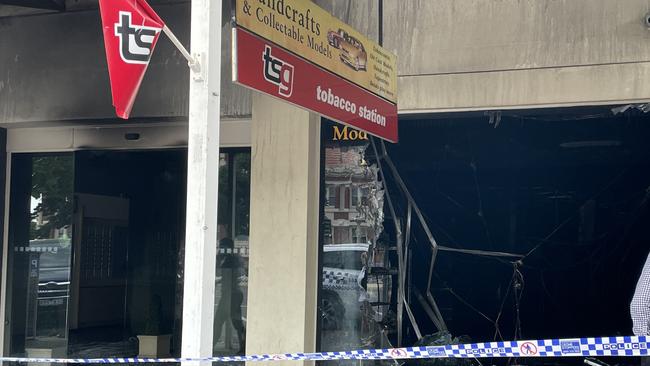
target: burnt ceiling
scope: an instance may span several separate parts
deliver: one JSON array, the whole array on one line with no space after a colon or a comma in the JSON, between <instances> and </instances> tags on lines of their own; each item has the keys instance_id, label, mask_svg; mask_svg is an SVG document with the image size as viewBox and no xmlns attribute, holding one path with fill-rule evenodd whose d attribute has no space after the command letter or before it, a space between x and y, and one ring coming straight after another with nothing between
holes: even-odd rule
<instances>
[{"instance_id":1,"label":"burnt ceiling","mask_svg":"<svg viewBox=\"0 0 650 366\"><path fill-rule=\"evenodd\" d=\"M0 0L0 4L10 5L30 8L45 9L61 11L65 11L65 0Z\"/></svg>"}]
</instances>

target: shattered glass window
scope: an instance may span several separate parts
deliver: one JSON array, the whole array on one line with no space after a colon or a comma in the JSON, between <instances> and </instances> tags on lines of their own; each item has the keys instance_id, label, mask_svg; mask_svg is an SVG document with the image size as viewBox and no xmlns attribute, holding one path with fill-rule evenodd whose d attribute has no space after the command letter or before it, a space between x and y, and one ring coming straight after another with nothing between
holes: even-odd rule
<instances>
[{"instance_id":1,"label":"shattered glass window","mask_svg":"<svg viewBox=\"0 0 650 366\"><path fill-rule=\"evenodd\" d=\"M631 105L619 107L599 107L450 114L400 121L400 143L392 144L376 139L352 139L343 126L324 123L322 133L324 161L323 191L335 184L352 190L341 190L342 200L351 206L323 207L322 222L331 226L331 236L324 235L322 250L323 276L320 301L320 350L337 351L396 346L436 346L461 343L632 335L631 303L650 248L650 148L650 116L645 108ZM480 360L485 365L583 364L584 359L496 359ZM357 251L363 268L359 272L356 257L342 270L327 259L329 253L345 250ZM412 365L479 365L478 360L430 360L407 361ZM638 358L614 358L597 361L612 365L638 364ZM635 333L644 326L636 320Z\"/></svg>"},{"instance_id":2,"label":"shattered glass window","mask_svg":"<svg viewBox=\"0 0 650 366\"><path fill-rule=\"evenodd\" d=\"M388 339L395 331L389 310L393 284L391 263L387 254L392 244L383 234L384 216L384 192L376 164L368 163L370 145L367 139L349 140L349 127L324 123L323 138L325 168L322 191L326 198L321 221L324 237L321 249L322 277L319 305L320 325L320 351L335 351L365 348L379 348L392 347ZM337 362L337 364L355 364L354 360Z\"/></svg>"}]
</instances>

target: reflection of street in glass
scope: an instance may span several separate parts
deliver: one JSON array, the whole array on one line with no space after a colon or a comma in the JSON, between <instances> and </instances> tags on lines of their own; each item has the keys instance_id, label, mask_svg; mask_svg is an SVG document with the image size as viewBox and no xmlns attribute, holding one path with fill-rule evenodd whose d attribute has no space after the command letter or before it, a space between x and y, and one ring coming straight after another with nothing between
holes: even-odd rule
<instances>
[{"instance_id":1,"label":"reflection of street in glass","mask_svg":"<svg viewBox=\"0 0 650 366\"><path fill-rule=\"evenodd\" d=\"M239 286L240 271L242 266L239 256L233 253L234 244L231 238L225 238L220 241L219 246L220 252L217 260L219 264L218 269L221 273L221 294L215 315L214 344L218 344L220 338L224 327L231 323L237 334L239 347L238 353L243 354L245 346L245 330L241 308L244 300L244 295Z\"/></svg>"},{"instance_id":2,"label":"reflection of street in glass","mask_svg":"<svg viewBox=\"0 0 650 366\"><path fill-rule=\"evenodd\" d=\"M249 252L248 248L250 187L250 152L237 150L230 152L222 150L220 154L219 173L219 197L217 239L218 237L215 283L213 356L229 356L243 353L245 345L246 331L246 321L248 289L248 264Z\"/></svg>"}]
</instances>

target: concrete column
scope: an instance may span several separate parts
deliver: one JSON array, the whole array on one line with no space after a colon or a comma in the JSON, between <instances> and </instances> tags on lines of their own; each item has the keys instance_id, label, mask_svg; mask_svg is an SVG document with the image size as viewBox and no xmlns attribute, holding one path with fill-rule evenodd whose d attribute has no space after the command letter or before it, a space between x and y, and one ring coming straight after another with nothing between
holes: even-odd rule
<instances>
[{"instance_id":1,"label":"concrete column","mask_svg":"<svg viewBox=\"0 0 650 366\"><path fill-rule=\"evenodd\" d=\"M320 118L316 115L270 97L255 93L253 97L250 239L249 279L247 325L247 354L271 353L308 352L315 350L316 332L318 269L318 237L320 150Z\"/></svg>"}]
</instances>

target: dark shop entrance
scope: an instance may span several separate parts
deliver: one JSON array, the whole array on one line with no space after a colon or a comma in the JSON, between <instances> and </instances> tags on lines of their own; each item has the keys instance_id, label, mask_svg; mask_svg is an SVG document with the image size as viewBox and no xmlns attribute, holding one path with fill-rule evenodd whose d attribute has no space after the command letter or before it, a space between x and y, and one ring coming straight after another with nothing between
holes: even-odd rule
<instances>
[{"instance_id":1,"label":"dark shop entrance","mask_svg":"<svg viewBox=\"0 0 650 366\"><path fill-rule=\"evenodd\" d=\"M467 253L440 251L435 263L430 290L452 336L467 336L475 341L626 335L632 334L630 304L637 280L650 249L650 117L634 106L498 112L437 116L433 118L400 121L400 143L387 145L388 153L422 212L438 245L484 252ZM426 236L414 219L408 282L412 306L423 335L437 331L413 294L426 292L431 251ZM405 203L388 177L389 192L398 205ZM416 342L412 326L405 320L406 336ZM494 252L517 254L523 257L493 256Z\"/></svg>"},{"instance_id":2,"label":"dark shop entrance","mask_svg":"<svg viewBox=\"0 0 650 366\"><path fill-rule=\"evenodd\" d=\"M650 249L650 118L641 106L623 106L442 114L418 118L400 118L398 144L382 143L374 138L351 138L347 128L327 122L323 124L322 242L321 331L321 350L331 351L347 347L380 347L509 340L632 335L630 305L639 276ZM402 180L438 246L447 248L433 253L430 238L413 209L410 215L408 194L399 186ZM582 363L581 359L526 359L526 364ZM344 288L337 282L338 273L354 279ZM403 267L398 264L400 247L404 253ZM639 360L629 359L613 362L625 364ZM405 278L400 291L400 272Z\"/></svg>"},{"instance_id":3,"label":"dark shop entrance","mask_svg":"<svg viewBox=\"0 0 650 366\"><path fill-rule=\"evenodd\" d=\"M182 293L182 255L185 221L186 149L131 151L93 150L59 153L36 153L12 154L10 207L7 311L11 320L7 328L9 354L33 357L62 357L89 358L116 355L132 356L154 352L162 355L179 352ZM144 349L152 344L160 349Z\"/></svg>"}]
</instances>

